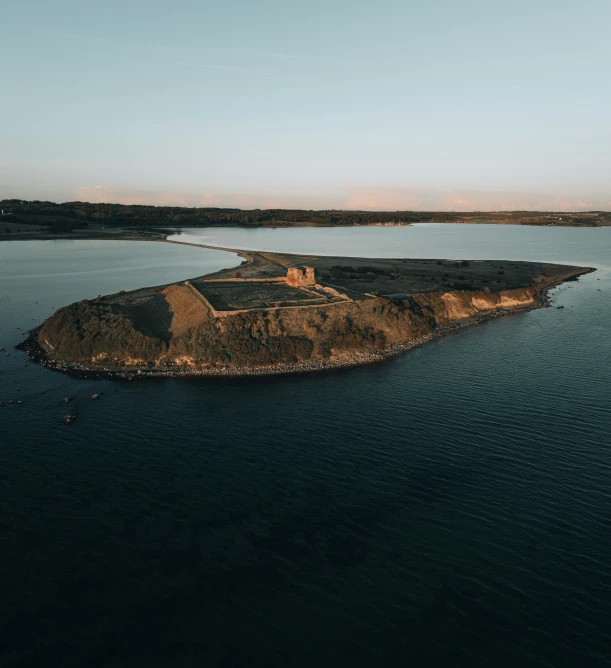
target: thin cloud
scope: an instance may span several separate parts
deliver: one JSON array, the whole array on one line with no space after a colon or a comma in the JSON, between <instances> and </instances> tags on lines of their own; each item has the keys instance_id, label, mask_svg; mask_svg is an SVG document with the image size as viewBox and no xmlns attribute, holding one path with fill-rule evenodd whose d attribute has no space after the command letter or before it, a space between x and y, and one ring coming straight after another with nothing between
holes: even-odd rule
<instances>
[{"instance_id":1,"label":"thin cloud","mask_svg":"<svg viewBox=\"0 0 611 668\"><path fill-rule=\"evenodd\" d=\"M108 43L108 40L104 38L88 34L72 33L53 32L49 33L51 37L70 40L77 40L90 42L92 41Z\"/></svg>"},{"instance_id":2,"label":"thin cloud","mask_svg":"<svg viewBox=\"0 0 611 668\"><path fill-rule=\"evenodd\" d=\"M344 190L353 195L342 203L341 208L356 210L410 210L467 211L529 210L550 211L582 211L607 209L609 205L600 198L585 198L557 195L548 193L475 190L443 190L431 188L349 187Z\"/></svg>"},{"instance_id":3,"label":"thin cloud","mask_svg":"<svg viewBox=\"0 0 611 668\"><path fill-rule=\"evenodd\" d=\"M295 54L279 53L271 53L259 51L256 51L257 54L271 57L283 60L294 60L307 61L315 59L320 59L320 57L315 57L304 55Z\"/></svg>"},{"instance_id":4,"label":"thin cloud","mask_svg":"<svg viewBox=\"0 0 611 668\"><path fill-rule=\"evenodd\" d=\"M323 63L350 64L360 60L371 60L371 56L361 58L355 57L347 58L324 55L275 52L247 48L245 49L214 49L210 52L222 57L235 57L240 55L245 58L256 56L268 59L309 63ZM101 36L83 33L52 32L47 35L57 39L87 42L97 42L109 46L129 46L129 43L124 40L109 36ZM270 74L259 70L237 67L226 65L203 64L188 62L177 62L176 64L207 69L222 69L230 71L249 73ZM148 50L166 54L179 51L195 53L193 49L185 49L184 46L151 44L139 46Z\"/></svg>"},{"instance_id":5,"label":"thin cloud","mask_svg":"<svg viewBox=\"0 0 611 668\"><path fill-rule=\"evenodd\" d=\"M125 43L114 39L86 34L53 32L48 34L54 38L66 40L72 40L102 43L107 46L114 44L117 45ZM176 61L176 65L215 70L221 70L241 73L270 75L270 73L259 70L220 64L205 64L181 61ZM157 46L145 46L144 48L168 55L168 51L176 50L176 47ZM231 55L230 52L225 52L224 55Z\"/></svg>"},{"instance_id":6,"label":"thin cloud","mask_svg":"<svg viewBox=\"0 0 611 668\"><path fill-rule=\"evenodd\" d=\"M351 64L357 61L371 60L371 57L355 58L347 58L324 55L306 54L296 54L277 52L253 51L252 52L262 56L281 60L307 62L316 63L314 62L345 64Z\"/></svg>"},{"instance_id":7,"label":"thin cloud","mask_svg":"<svg viewBox=\"0 0 611 668\"><path fill-rule=\"evenodd\" d=\"M257 70L224 65L210 64L202 64L179 61L175 62L176 65L198 68L204 69L219 70L229 71L242 73L255 74L269 74L268 72L264 72Z\"/></svg>"},{"instance_id":8,"label":"thin cloud","mask_svg":"<svg viewBox=\"0 0 611 668\"><path fill-rule=\"evenodd\" d=\"M611 210L611 203L605 195L585 197L572 197L546 193L473 190L446 190L430 188L348 186L315 193L296 192L292 193L280 193L224 192L207 190L198 192L189 192L89 186L78 188L70 193L71 200L99 203L117 203L129 205L181 206L190 207L226 206L244 208L274 208L333 209L388 211L406 210L427 211L497 211L522 210L565 211ZM28 198L33 195L14 191L15 198Z\"/></svg>"}]
</instances>

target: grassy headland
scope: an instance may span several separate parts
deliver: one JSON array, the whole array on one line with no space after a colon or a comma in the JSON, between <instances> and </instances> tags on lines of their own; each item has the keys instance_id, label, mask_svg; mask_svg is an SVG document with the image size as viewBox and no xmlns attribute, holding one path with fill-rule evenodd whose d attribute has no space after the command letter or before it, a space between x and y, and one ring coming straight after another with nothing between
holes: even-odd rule
<instances>
[{"instance_id":1,"label":"grassy headland","mask_svg":"<svg viewBox=\"0 0 611 668\"><path fill-rule=\"evenodd\" d=\"M33 332L25 347L42 363L68 372L129 375L236 375L291 372L358 364L385 358L455 329L519 310L528 310L546 304L548 288L593 270L588 268L539 263L507 261L427 260L305 256L239 250L244 262L239 266L179 283L121 293L75 303L59 310Z\"/></svg>"}]
</instances>

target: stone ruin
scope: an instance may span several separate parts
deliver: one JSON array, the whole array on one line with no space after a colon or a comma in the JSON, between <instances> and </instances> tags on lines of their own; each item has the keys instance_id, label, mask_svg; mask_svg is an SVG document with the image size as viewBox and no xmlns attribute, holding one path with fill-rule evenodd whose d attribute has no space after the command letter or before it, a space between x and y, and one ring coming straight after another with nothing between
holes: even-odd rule
<instances>
[{"instance_id":1,"label":"stone ruin","mask_svg":"<svg viewBox=\"0 0 611 668\"><path fill-rule=\"evenodd\" d=\"M286 280L287 284L294 287L312 286L316 284L314 269L313 267L304 266L302 267L292 267L288 269Z\"/></svg>"}]
</instances>

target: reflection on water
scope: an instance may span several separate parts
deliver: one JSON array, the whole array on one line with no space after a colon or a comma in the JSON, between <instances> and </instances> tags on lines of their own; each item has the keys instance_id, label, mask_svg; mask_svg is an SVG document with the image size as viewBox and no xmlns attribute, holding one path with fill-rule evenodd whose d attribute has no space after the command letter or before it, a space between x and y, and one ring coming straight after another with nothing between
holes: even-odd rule
<instances>
[{"instance_id":1,"label":"reflection on water","mask_svg":"<svg viewBox=\"0 0 611 668\"><path fill-rule=\"evenodd\" d=\"M610 266L611 261L608 251L611 244L611 228L567 228L496 225L419 224L414 226L396 227L296 228L292 229L274 228L249 229L245 228L190 228L182 230L168 238L180 241L246 249L368 257L393 257L520 260L593 264Z\"/></svg>"}]
</instances>

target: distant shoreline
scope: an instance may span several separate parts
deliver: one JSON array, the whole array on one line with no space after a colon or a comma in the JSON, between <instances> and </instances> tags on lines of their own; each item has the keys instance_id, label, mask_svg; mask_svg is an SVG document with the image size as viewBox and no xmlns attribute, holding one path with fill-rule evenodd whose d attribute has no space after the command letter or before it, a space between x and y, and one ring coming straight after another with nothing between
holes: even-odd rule
<instances>
[{"instance_id":1,"label":"distant shoreline","mask_svg":"<svg viewBox=\"0 0 611 668\"><path fill-rule=\"evenodd\" d=\"M34 232L25 231L10 233L0 231L0 241L36 241L73 240L110 241L167 241L173 243L189 244L173 240L169 241L167 237L175 232L167 229L168 226L157 226L152 228L134 229L110 228L106 231L102 231L98 228L90 229L78 229L73 232L63 233L44 232L40 231ZM281 225L265 225L257 226L233 225L215 226L187 225L175 226L181 230L232 229L252 230L257 229L327 229L350 228L383 227L411 227L424 224L437 225L445 224L460 225L510 225L530 227L551 227L558 228L587 229L611 227L611 222L607 224L566 224L558 225L551 223L522 223L515 221L424 221L417 223L386 223L343 225L297 225L293 226Z\"/></svg>"},{"instance_id":2,"label":"distant shoreline","mask_svg":"<svg viewBox=\"0 0 611 668\"><path fill-rule=\"evenodd\" d=\"M157 229L170 228L243 228L248 229L271 228L288 229L306 227L318 228L407 226L418 223L526 225L531 226L576 227L611 227L611 211L580 211L576 212L538 211L422 211L412 210L378 211L331 209L312 210L300 209L246 209L215 207L181 207L79 202L62 203L0 199L0 240L13 237L26 238L91 238L89 234L102 234L104 239L114 231L124 237L128 230L131 234L152 233ZM27 227L35 228L33 237Z\"/></svg>"}]
</instances>

